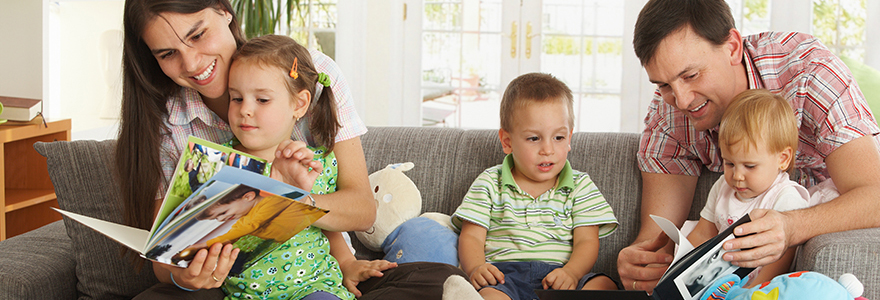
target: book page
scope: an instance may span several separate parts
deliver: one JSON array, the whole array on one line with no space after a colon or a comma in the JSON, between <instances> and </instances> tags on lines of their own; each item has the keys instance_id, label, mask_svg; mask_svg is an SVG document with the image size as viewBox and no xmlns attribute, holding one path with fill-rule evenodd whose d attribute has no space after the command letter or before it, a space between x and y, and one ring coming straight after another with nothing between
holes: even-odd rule
<instances>
[{"instance_id":1,"label":"book page","mask_svg":"<svg viewBox=\"0 0 880 300\"><path fill-rule=\"evenodd\" d=\"M222 168L191 197L203 196L207 198L198 205L182 211L167 223L153 236L145 254L146 258L163 263L185 267L199 250L209 247L215 243L240 243L244 238L251 247L238 247L243 250L239 256L252 261L261 257L322 217L327 211L296 201L306 195L305 191L259 174L235 168Z\"/></svg>"}]
</instances>

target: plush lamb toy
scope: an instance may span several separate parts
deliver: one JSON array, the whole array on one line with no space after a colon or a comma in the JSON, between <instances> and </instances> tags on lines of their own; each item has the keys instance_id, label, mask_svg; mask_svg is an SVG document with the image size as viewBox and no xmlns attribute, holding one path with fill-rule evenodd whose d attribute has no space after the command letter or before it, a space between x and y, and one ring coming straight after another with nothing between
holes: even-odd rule
<instances>
[{"instance_id":1,"label":"plush lamb toy","mask_svg":"<svg viewBox=\"0 0 880 300\"><path fill-rule=\"evenodd\" d=\"M412 162L393 164L368 176L374 197L377 202L376 221L370 229L364 232L355 232L360 242L373 251L382 251L386 253L385 260L398 263L415 262L438 262L458 266L457 243L458 236L452 231L448 215L437 213L426 213L419 217L422 201L418 187L402 172L410 170L415 166Z\"/></svg>"},{"instance_id":2,"label":"plush lamb toy","mask_svg":"<svg viewBox=\"0 0 880 300\"><path fill-rule=\"evenodd\" d=\"M725 276L715 281L700 299L705 300L745 300L749 299L756 300L820 299L827 300L868 300L861 297L864 287L854 275L848 273L841 275L838 282L820 273L804 271L794 273L784 274L775 277L770 281L747 289L743 287L747 280L742 280L737 276L733 274Z\"/></svg>"}]
</instances>

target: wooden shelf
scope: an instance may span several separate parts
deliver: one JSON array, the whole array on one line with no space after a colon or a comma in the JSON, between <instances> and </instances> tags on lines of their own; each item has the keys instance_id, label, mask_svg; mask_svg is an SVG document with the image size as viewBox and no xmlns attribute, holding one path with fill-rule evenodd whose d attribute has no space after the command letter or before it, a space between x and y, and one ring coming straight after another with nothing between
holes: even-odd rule
<instances>
[{"instance_id":1,"label":"wooden shelf","mask_svg":"<svg viewBox=\"0 0 880 300\"><path fill-rule=\"evenodd\" d=\"M60 219L60 215L51 211L49 207L58 207L56 195L51 181L48 175L46 159L37 153L33 147L36 142L70 141L71 120L63 120L50 122L45 125L38 119L32 122L22 123L9 123L0 125L0 158L0 179L0 235L1 240L35 229L52 222Z\"/></svg>"}]
</instances>

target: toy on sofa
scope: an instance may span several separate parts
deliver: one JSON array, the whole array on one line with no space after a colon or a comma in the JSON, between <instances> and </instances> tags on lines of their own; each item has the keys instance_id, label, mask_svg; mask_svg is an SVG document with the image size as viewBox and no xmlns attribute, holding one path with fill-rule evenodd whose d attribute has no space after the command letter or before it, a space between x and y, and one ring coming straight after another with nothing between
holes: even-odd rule
<instances>
[{"instance_id":1,"label":"toy on sofa","mask_svg":"<svg viewBox=\"0 0 880 300\"><path fill-rule=\"evenodd\" d=\"M418 216L422 203L421 195L417 187L403 172L410 170L415 166L412 162L392 164L368 176L374 197L377 202L376 221L370 229L364 232L356 232L357 239L369 249L386 253L384 260L398 263L415 262L438 262L458 266L457 242L458 238L449 225L449 216L438 213L428 213Z\"/></svg>"},{"instance_id":2,"label":"toy on sofa","mask_svg":"<svg viewBox=\"0 0 880 300\"><path fill-rule=\"evenodd\" d=\"M734 274L725 276L715 281L700 299L705 300L745 300L749 299L758 300L820 299L827 300L867 300L861 296L864 290L863 286L855 276L848 273L841 275L838 282L818 272L803 271L794 273L783 274L775 277L770 281L747 289L743 287L748 280L742 280Z\"/></svg>"}]
</instances>

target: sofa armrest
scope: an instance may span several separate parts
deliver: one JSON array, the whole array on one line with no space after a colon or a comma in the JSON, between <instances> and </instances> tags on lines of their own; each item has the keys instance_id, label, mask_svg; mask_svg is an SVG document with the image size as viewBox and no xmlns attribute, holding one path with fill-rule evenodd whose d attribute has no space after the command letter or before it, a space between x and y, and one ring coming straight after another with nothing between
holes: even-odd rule
<instances>
[{"instance_id":1,"label":"sofa armrest","mask_svg":"<svg viewBox=\"0 0 880 300\"><path fill-rule=\"evenodd\" d=\"M825 234L811 239L801 247L796 258L795 270L806 270L815 271L826 275L836 280L842 273L852 273L861 281L865 288L865 293L861 296L871 299L880 299L880 228L873 228Z\"/></svg>"},{"instance_id":2,"label":"sofa armrest","mask_svg":"<svg viewBox=\"0 0 880 300\"><path fill-rule=\"evenodd\" d=\"M0 295L0 299L73 299L77 298L75 266L71 243L62 221L56 221L40 228L11 238L0 242Z\"/></svg>"}]
</instances>

